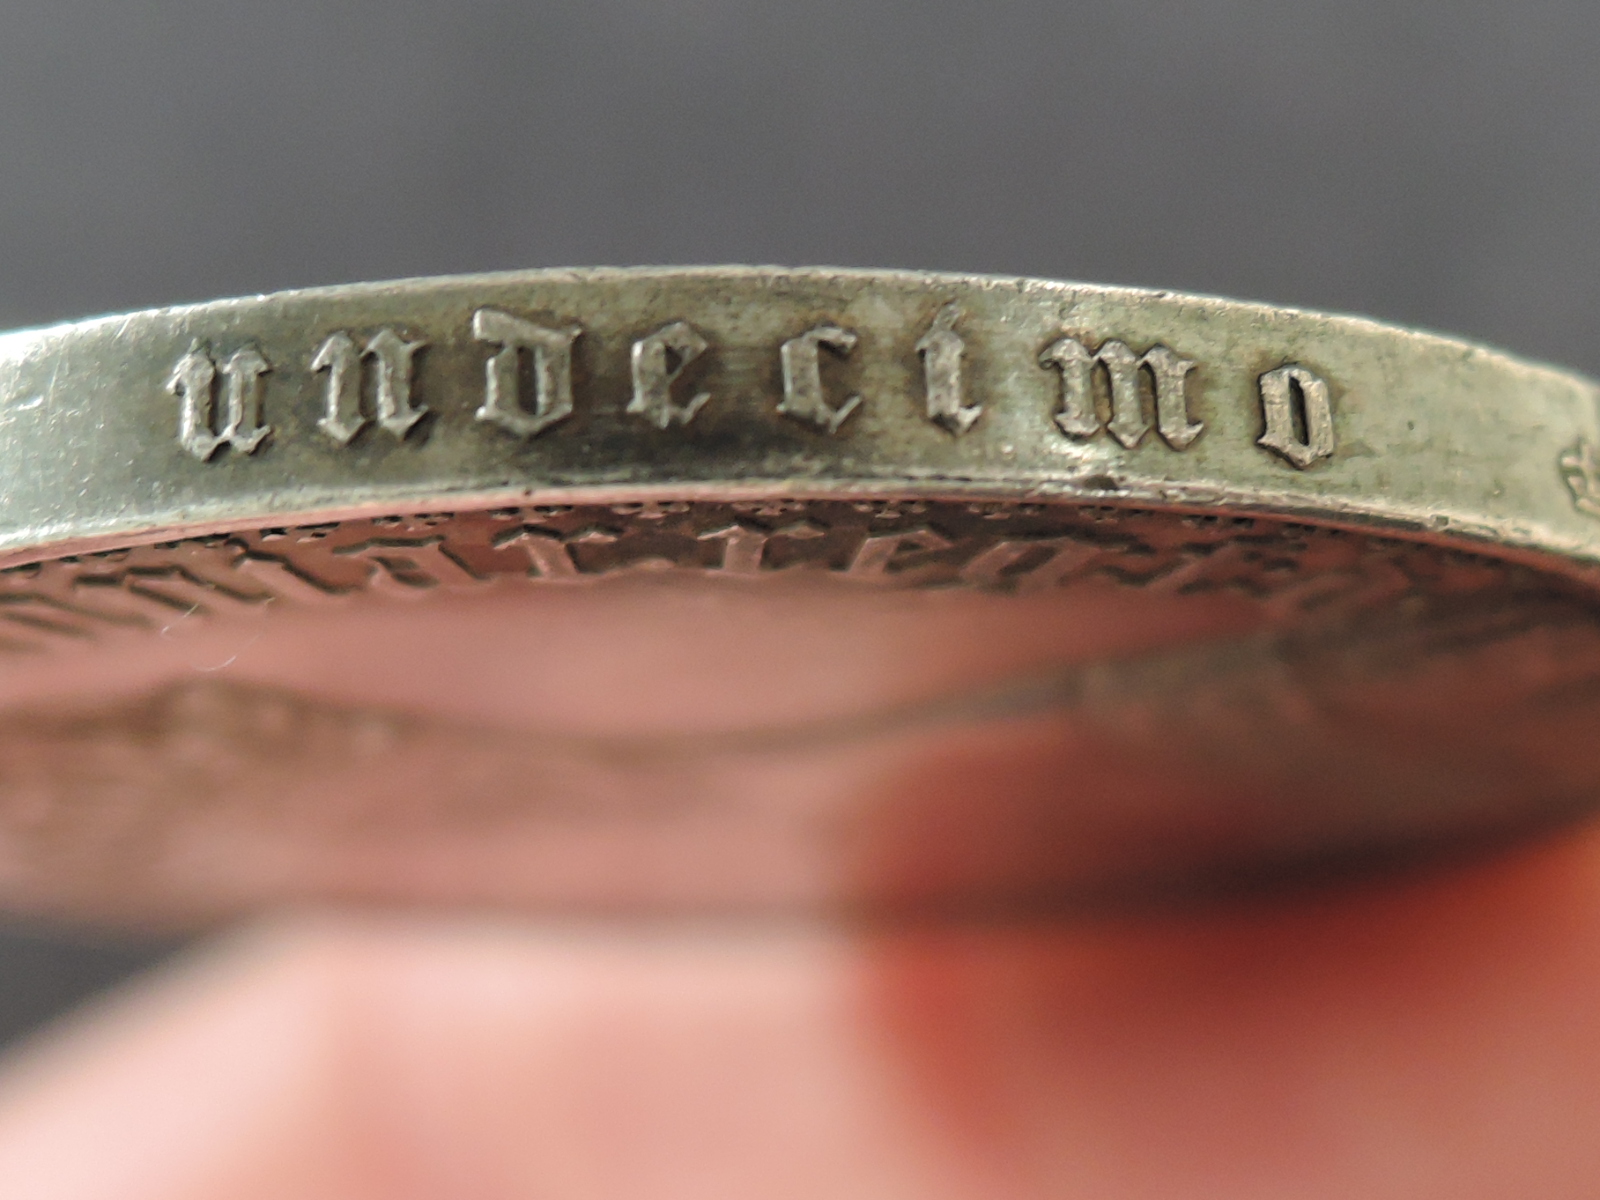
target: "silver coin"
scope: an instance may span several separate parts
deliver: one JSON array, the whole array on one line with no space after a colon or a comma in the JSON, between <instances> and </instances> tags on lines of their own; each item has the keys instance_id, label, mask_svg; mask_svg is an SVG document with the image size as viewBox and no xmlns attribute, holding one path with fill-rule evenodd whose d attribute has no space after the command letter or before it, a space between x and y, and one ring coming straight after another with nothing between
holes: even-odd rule
<instances>
[{"instance_id":1,"label":"silver coin","mask_svg":"<svg viewBox=\"0 0 1600 1200\"><path fill-rule=\"evenodd\" d=\"M594 910L727 908L973 909L1210 892L1481 844L1585 814L1600 800L1600 751L1588 739L1600 701L1600 451L1594 383L1451 339L1336 317L1203 298L1045 282L911 274L731 269L527 273L337 288L165 310L11 335L0 344L0 454L8 483L0 520L0 903L39 913L181 924L298 897L336 897Z\"/></svg>"}]
</instances>

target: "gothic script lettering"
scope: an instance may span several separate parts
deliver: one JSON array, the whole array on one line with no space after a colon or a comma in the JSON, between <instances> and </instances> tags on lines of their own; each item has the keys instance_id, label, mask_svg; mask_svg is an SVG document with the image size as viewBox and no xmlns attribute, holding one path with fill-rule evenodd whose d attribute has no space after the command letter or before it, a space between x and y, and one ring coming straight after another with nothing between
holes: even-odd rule
<instances>
[{"instance_id":1,"label":"gothic script lettering","mask_svg":"<svg viewBox=\"0 0 1600 1200\"><path fill-rule=\"evenodd\" d=\"M970 429L982 412L982 406L964 404L962 368L965 344L954 328L961 315L959 307L952 303L941 310L929 329L917 343L915 349L923 361L926 392L926 411L929 419L958 435Z\"/></svg>"},{"instance_id":2,"label":"gothic script lettering","mask_svg":"<svg viewBox=\"0 0 1600 1200\"><path fill-rule=\"evenodd\" d=\"M633 385L633 395L626 409L628 413L641 416L663 431L673 424L687 425L711 397L709 392L700 392L684 404L674 403L671 393L673 385L686 368L709 348L708 342L689 323L680 320L672 322L654 333L634 343L631 354Z\"/></svg>"},{"instance_id":3,"label":"gothic script lettering","mask_svg":"<svg viewBox=\"0 0 1600 1200\"><path fill-rule=\"evenodd\" d=\"M252 454L261 447L273 430L261 423L261 379L272 367L253 344L237 350L218 366L204 346L197 343L179 360L166 384L167 390L180 399L179 445L202 461L208 460L225 444L244 454ZM219 372L224 382L224 420L221 429L215 429L216 383Z\"/></svg>"},{"instance_id":4,"label":"gothic script lettering","mask_svg":"<svg viewBox=\"0 0 1600 1200\"><path fill-rule=\"evenodd\" d=\"M858 334L832 324L823 324L783 343L780 349L784 394L777 411L782 414L813 423L833 434L860 405L863 399L858 395L849 396L836 410L826 402L821 376L819 348L825 345L842 356L848 354L858 342Z\"/></svg>"},{"instance_id":5,"label":"gothic script lettering","mask_svg":"<svg viewBox=\"0 0 1600 1200\"><path fill-rule=\"evenodd\" d=\"M362 410L362 360L372 359L376 373L376 408L378 425L401 440L428 411L411 403L411 386L414 354L427 343L420 341L409 341L387 326L369 340L361 351L349 333L342 331L332 334L321 344L310 362L313 373L327 372L328 377L324 401L324 414L317 423L319 430L340 445L347 445L371 420Z\"/></svg>"},{"instance_id":6,"label":"gothic script lettering","mask_svg":"<svg viewBox=\"0 0 1600 1200\"><path fill-rule=\"evenodd\" d=\"M1256 444L1281 456L1297 469L1303 470L1320 460L1330 458L1335 450L1335 439L1328 384L1305 367L1289 364L1260 376L1259 385L1265 427Z\"/></svg>"},{"instance_id":7,"label":"gothic script lettering","mask_svg":"<svg viewBox=\"0 0 1600 1200\"><path fill-rule=\"evenodd\" d=\"M1157 430L1164 441L1175 450L1187 449L1203 431L1203 424L1189 419L1185 381L1197 363L1181 357L1165 345L1157 345L1141 356L1120 340L1107 340L1093 353L1073 337L1062 337L1044 350L1040 357L1041 366L1058 368L1062 378L1062 401L1054 421L1063 432L1079 440L1093 437L1102 430L1093 392L1095 370L1103 367L1110 388L1111 416L1105 428L1128 450L1137 447L1151 428L1145 409L1141 376L1148 371L1154 394Z\"/></svg>"},{"instance_id":8,"label":"gothic script lettering","mask_svg":"<svg viewBox=\"0 0 1600 1200\"><path fill-rule=\"evenodd\" d=\"M577 324L558 329L544 327L496 309L484 308L473 313L472 328L476 340L500 345L502 349L487 361L485 401L475 412L476 419L496 425L519 437L532 438L574 412L572 389L572 349L583 328ZM534 394L531 408L523 404L520 389L521 355L526 351L533 355Z\"/></svg>"}]
</instances>

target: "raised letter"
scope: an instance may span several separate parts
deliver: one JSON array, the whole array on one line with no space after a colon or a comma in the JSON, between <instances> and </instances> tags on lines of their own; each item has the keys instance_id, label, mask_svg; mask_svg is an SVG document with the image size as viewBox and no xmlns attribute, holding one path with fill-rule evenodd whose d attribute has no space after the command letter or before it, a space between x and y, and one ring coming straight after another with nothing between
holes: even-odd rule
<instances>
[{"instance_id":1,"label":"raised letter","mask_svg":"<svg viewBox=\"0 0 1600 1200\"><path fill-rule=\"evenodd\" d=\"M443 546L443 535L420 538L373 538L363 542L336 548L332 553L342 556L352 556L370 565L368 583L373 590L397 596L414 597L440 587L455 590L480 586L486 582Z\"/></svg>"},{"instance_id":2,"label":"raised letter","mask_svg":"<svg viewBox=\"0 0 1600 1200\"><path fill-rule=\"evenodd\" d=\"M318 428L340 445L347 445L368 421L361 411L359 366L355 343L347 333L340 331L329 336L318 348L311 362L311 370L315 373L326 371L328 376L323 415L317 423Z\"/></svg>"},{"instance_id":3,"label":"raised letter","mask_svg":"<svg viewBox=\"0 0 1600 1200\"><path fill-rule=\"evenodd\" d=\"M340 445L347 445L370 420L362 413L360 358L374 358L377 367L376 400L378 423L396 437L402 439L427 410L411 405L412 358L425 342L408 342L387 326L371 339L358 356L355 341L343 330L332 334L320 345L310 365L313 372L327 371L329 376L325 396L324 415L318 422L318 428Z\"/></svg>"},{"instance_id":4,"label":"raised letter","mask_svg":"<svg viewBox=\"0 0 1600 1200\"><path fill-rule=\"evenodd\" d=\"M494 537L492 544L496 549L518 544L527 556L529 563L528 573L530 577L555 581L572 581L579 578L580 574L568 548L559 536L550 531L533 527L524 526Z\"/></svg>"},{"instance_id":5,"label":"raised letter","mask_svg":"<svg viewBox=\"0 0 1600 1200\"><path fill-rule=\"evenodd\" d=\"M403 439L409 431L427 412L426 406L414 407L411 402L412 358L427 343L407 341L390 328L384 327L368 342L363 355L374 360L377 372L376 391L376 404L378 424L398 439Z\"/></svg>"},{"instance_id":6,"label":"raised letter","mask_svg":"<svg viewBox=\"0 0 1600 1200\"><path fill-rule=\"evenodd\" d=\"M1054 421L1063 432L1074 438L1085 439L1095 436L1100 431L1100 420L1095 410L1091 385L1095 359L1080 342L1070 337L1063 337L1045 349L1040 356L1040 366L1059 368L1062 376L1062 406Z\"/></svg>"},{"instance_id":7,"label":"raised letter","mask_svg":"<svg viewBox=\"0 0 1600 1200\"><path fill-rule=\"evenodd\" d=\"M1158 432L1173 449L1184 450L1203 432L1203 424L1189 421L1185 380L1196 364L1159 344L1140 357L1120 340L1107 340L1091 355L1078 340L1065 336L1046 348L1040 355L1041 366L1058 368L1062 374L1062 403L1055 419L1062 431L1075 438L1090 438L1100 431L1100 422L1094 406L1091 377L1097 364L1106 370L1111 400L1110 433L1127 449L1135 449L1149 430L1141 387L1141 372L1149 371L1152 381Z\"/></svg>"},{"instance_id":8,"label":"raised letter","mask_svg":"<svg viewBox=\"0 0 1600 1200\"><path fill-rule=\"evenodd\" d=\"M739 523L711 530L697 535L699 541L720 541L723 546L722 563L714 571L726 575L751 576L762 572L766 549L770 542L777 538L800 541L825 537L827 530L804 521L770 531Z\"/></svg>"},{"instance_id":9,"label":"raised letter","mask_svg":"<svg viewBox=\"0 0 1600 1200\"><path fill-rule=\"evenodd\" d=\"M175 367L165 387L180 399L179 443L202 462L210 459L224 443L245 454L255 453L272 431L261 423L261 376L272 369L256 347L250 345L233 353L219 368L225 383L226 420L221 429L213 432L216 405L215 384L219 369L203 346L196 343Z\"/></svg>"},{"instance_id":10,"label":"raised letter","mask_svg":"<svg viewBox=\"0 0 1600 1200\"><path fill-rule=\"evenodd\" d=\"M824 396L819 357L819 346L827 345L842 355L848 354L857 344L858 336L853 332L831 324L823 324L783 343L780 350L784 389L784 397L777 410L781 414L812 422L833 434L863 401L860 395L851 395L837 410L830 407Z\"/></svg>"},{"instance_id":11,"label":"raised letter","mask_svg":"<svg viewBox=\"0 0 1600 1200\"><path fill-rule=\"evenodd\" d=\"M721 565L715 569L724 574L746 576L753 576L760 573L765 549L772 536L767 531L736 523L697 535L697 541L722 541L723 551Z\"/></svg>"},{"instance_id":12,"label":"raised letter","mask_svg":"<svg viewBox=\"0 0 1600 1200\"><path fill-rule=\"evenodd\" d=\"M1004 540L986 548L967 563L960 573L962 581L973 585L992 588L1013 584L1020 590L1038 590L1060 585L1067 576L1105 554L1101 547L1067 538L1047 538Z\"/></svg>"},{"instance_id":13,"label":"raised letter","mask_svg":"<svg viewBox=\"0 0 1600 1200\"><path fill-rule=\"evenodd\" d=\"M533 437L574 412L571 379L572 345L583 331L577 324L563 329L549 329L498 310L483 308L473 313L472 330L476 340L499 344L504 348L489 359L486 369L486 399L475 414L477 420L493 423L521 437ZM521 404L519 382L520 354L525 350L533 354L535 386L534 403L531 412Z\"/></svg>"},{"instance_id":14,"label":"raised letter","mask_svg":"<svg viewBox=\"0 0 1600 1200\"><path fill-rule=\"evenodd\" d=\"M954 325L961 315L958 305L952 303L942 309L926 333L916 344L916 351L923 358L926 390L927 417L956 435L966 432L981 415L982 406L964 406L962 391L962 361L965 343L954 331Z\"/></svg>"},{"instance_id":15,"label":"raised letter","mask_svg":"<svg viewBox=\"0 0 1600 1200\"><path fill-rule=\"evenodd\" d=\"M1173 450L1185 450L1203 431L1203 423L1190 421L1187 406L1187 376L1196 366L1195 361L1184 359L1165 345L1157 345L1146 353L1141 362L1151 373L1156 404L1158 432Z\"/></svg>"},{"instance_id":16,"label":"raised letter","mask_svg":"<svg viewBox=\"0 0 1600 1200\"><path fill-rule=\"evenodd\" d=\"M684 321L676 321L633 344L632 353L633 396L626 409L628 413L642 416L660 429L665 429L675 422L686 425L711 398L708 392L699 393L683 405L676 404L671 397L672 386L686 368L708 349L708 343L694 328Z\"/></svg>"},{"instance_id":17,"label":"raised letter","mask_svg":"<svg viewBox=\"0 0 1600 1200\"><path fill-rule=\"evenodd\" d=\"M1264 374L1259 382L1265 428L1257 444L1281 456L1298 469L1304 470L1319 460L1330 458L1335 450L1335 439L1328 386L1324 380L1301 366L1290 364ZM1304 438L1297 432L1295 392L1299 394Z\"/></svg>"},{"instance_id":18,"label":"raised letter","mask_svg":"<svg viewBox=\"0 0 1600 1200\"><path fill-rule=\"evenodd\" d=\"M920 528L905 531L865 537L845 572L847 576L860 579L883 580L899 576L904 583L916 580L917 572L913 569L907 570L900 566L900 559L904 556L915 557L915 552L934 552L950 548L951 542L933 530Z\"/></svg>"},{"instance_id":19,"label":"raised letter","mask_svg":"<svg viewBox=\"0 0 1600 1200\"><path fill-rule=\"evenodd\" d=\"M1095 359L1106 368L1111 393L1112 415L1107 427L1112 436L1126 448L1133 449L1141 442L1150 427L1145 415L1139 377L1141 361L1124 342L1111 340L1101 345Z\"/></svg>"},{"instance_id":20,"label":"raised letter","mask_svg":"<svg viewBox=\"0 0 1600 1200\"><path fill-rule=\"evenodd\" d=\"M1578 509L1592 516L1600 516L1600 449L1587 439L1581 438L1575 445L1561 455L1559 464Z\"/></svg>"}]
</instances>

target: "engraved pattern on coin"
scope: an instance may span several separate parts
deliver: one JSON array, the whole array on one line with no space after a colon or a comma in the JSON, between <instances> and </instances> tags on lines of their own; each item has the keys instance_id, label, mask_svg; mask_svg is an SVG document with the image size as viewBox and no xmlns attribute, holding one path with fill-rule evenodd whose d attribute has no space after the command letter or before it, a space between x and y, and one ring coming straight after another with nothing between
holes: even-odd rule
<instances>
[{"instance_id":1,"label":"engraved pattern on coin","mask_svg":"<svg viewBox=\"0 0 1600 1200\"><path fill-rule=\"evenodd\" d=\"M697 535L697 540L720 543L723 548L722 558L715 570L724 575L756 576L762 572L767 546L776 538L808 540L825 536L826 530L804 521L769 530L746 522L737 522L723 528L713 529Z\"/></svg>"},{"instance_id":2,"label":"engraved pattern on coin","mask_svg":"<svg viewBox=\"0 0 1600 1200\"><path fill-rule=\"evenodd\" d=\"M1250 518L1185 517L1134 510L996 503L842 501L769 501L765 502L555 506L364 520L236 533L71 557L0 571L0 650L36 651L56 642L92 640L124 630L159 628L177 618L200 618L279 605L335 605L363 594L407 598L520 584L567 585L609 576L675 571L748 582L798 571L823 573L856 584L902 588L962 585L996 591L1036 592L1093 583L1185 594L1224 590L1251 598L1276 622L1327 621L1401 602L1443 603L1470 594L1544 595L1559 584L1524 567L1424 545Z\"/></svg>"},{"instance_id":3,"label":"engraved pattern on coin","mask_svg":"<svg viewBox=\"0 0 1600 1200\"><path fill-rule=\"evenodd\" d=\"M1141 379L1147 372L1152 382L1157 428L1163 440L1174 450L1185 450L1203 432L1204 424L1190 420L1187 401L1187 378L1198 364L1159 344L1140 356L1121 340L1107 340L1093 353L1074 337L1065 336L1052 343L1040 355L1041 366L1058 368L1062 379L1062 402L1054 421L1069 436L1084 440L1096 436L1102 428L1094 397L1094 376L1097 368L1103 368L1109 384L1111 417L1105 427L1127 450L1136 448L1152 427L1146 415Z\"/></svg>"},{"instance_id":4,"label":"engraved pattern on coin","mask_svg":"<svg viewBox=\"0 0 1600 1200\"><path fill-rule=\"evenodd\" d=\"M1573 503L1577 509L1590 515L1600 517L1600 448L1587 439L1580 439L1577 444L1563 454L1559 461L1564 479L1573 497Z\"/></svg>"},{"instance_id":5,"label":"engraved pattern on coin","mask_svg":"<svg viewBox=\"0 0 1600 1200\"><path fill-rule=\"evenodd\" d=\"M1304 470L1319 461L1333 457L1336 446L1329 387L1323 379L1302 366L1288 364L1261 376L1259 386L1265 428L1256 444L1281 456L1297 469Z\"/></svg>"},{"instance_id":6,"label":"engraved pattern on coin","mask_svg":"<svg viewBox=\"0 0 1600 1200\"><path fill-rule=\"evenodd\" d=\"M566 544L559 535L531 527L524 526L499 532L491 538L490 545L494 550L515 546L527 556L528 577L547 582L572 582L582 578Z\"/></svg>"},{"instance_id":7,"label":"engraved pattern on coin","mask_svg":"<svg viewBox=\"0 0 1600 1200\"><path fill-rule=\"evenodd\" d=\"M487 363L485 400L475 413L476 420L494 424L519 437L531 438L572 415L574 408L572 385L572 356L574 343L583 331L577 323L558 329L545 327L496 309L482 308L473 313L472 328L474 339L503 346ZM523 351L533 356L534 395L531 410L522 402L519 379Z\"/></svg>"},{"instance_id":8,"label":"engraved pattern on coin","mask_svg":"<svg viewBox=\"0 0 1600 1200\"><path fill-rule=\"evenodd\" d=\"M371 563L377 568L368 575L366 584L372 590L405 598L418 598L435 589L472 587L487 581L446 548L444 534L433 534L419 537L373 537L360 542L336 547L332 553L344 557L356 557Z\"/></svg>"},{"instance_id":9,"label":"engraved pattern on coin","mask_svg":"<svg viewBox=\"0 0 1600 1200\"><path fill-rule=\"evenodd\" d=\"M784 393L777 410L781 414L816 424L830 433L836 433L843 423L862 403L861 395L850 395L837 409L830 406L825 398L820 361L820 347L826 346L841 356L848 355L859 341L857 333L826 322L782 343L780 351Z\"/></svg>"},{"instance_id":10,"label":"engraved pattern on coin","mask_svg":"<svg viewBox=\"0 0 1600 1200\"><path fill-rule=\"evenodd\" d=\"M654 333L635 342L631 351L633 394L626 410L629 414L641 416L663 431L673 424L687 425L711 397L709 392L700 392L683 404L676 403L672 398L672 387L684 371L709 348L709 342L687 322L679 320L670 323Z\"/></svg>"},{"instance_id":11,"label":"engraved pattern on coin","mask_svg":"<svg viewBox=\"0 0 1600 1200\"><path fill-rule=\"evenodd\" d=\"M318 348L310 363L313 373L328 373L323 414L316 427L339 445L347 445L371 420L362 410L362 362L372 360L375 372L375 407L378 424L396 438L402 440L427 412L426 406L413 406L411 394L415 354L427 344L424 340L409 341L390 327L384 327L360 350L351 334L340 330L329 336Z\"/></svg>"},{"instance_id":12,"label":"engraved pattern on coin","mask_svg":"<svg viewBox=\"0 0 1600 1200\"><path fill-rule=\"evenodd\" d=\"M260 449L273 430L262 424L261 377L272 369L258 348L251 344L233 352L219 366L202 343L195 343L174 367L165 387L180 400L179 445L202 461L210 460L224 444L247 456ZM221 428L214 430L218 373L223 377L225 418Z\"/></svg>"},{"instance_id":13,"label":"engraved pattern on coin","mask_svg":"<svg viewBox=\"0 0 1600 1200\"><path fill-rule=\"evenodd\" d=\"M941 310L926 333L916 343L915 350L923 360L926 396L926 411L928 418L957 436L970 430L983 411L981 405L966 405L964 401L962 363L966 344L953 328L962 315L959 305L950 303Z\"/></svg>"},{"instance_id":14,"label":"engraved pattern on coin","mask_svg":"<svg viewBox=\"0 0 1600 1200\"><path fill-rule=\"evenodd\" d=\"M961 582L977 587L998 588L1010 582L1020 590L1033 591L1058 586L1072 573L1084 567L1103 553L1102 547L1068 537L1037 536L999 541L978 553L962 567Z\"/></svg>"},{"instance_id":15,"label":"engraved pattern on coin","mask_svg":"<svg viewBox=\"0 0 1600 1200\"><path fill-rule=\"evenodd\" d=\"M1201 365L1160 342L1141 353L1119 338L1106 338L1093 350L1081 335L1063 334L1035 355L1040 366L1060 373L1060 404L1052 419L1060 432L1082 441L1107 433L1126 450L1138 449L1152 429L1173 450L1184 451L1204 433L1207 425L1190 414L1189 380ZM546 327L493 307L473 311L471 337L501 347L485 364L485 395L474 417L527 439L574 414L573 353L583 326ZM328 335L309 358L312 373L325 375L322 414L315 427L337 445L348 445L373 421L401 440L431 411L413 400L414 358L429 342L384 325L363 345L346 329ZM239 349L219 365L199 340L174 368L165 386L181 400L179 443L204 462L226 444L247 455L258 449L274 431L262 423L264 376L273 369L255 344ZM1302 470L1335 454L1330 385L1306 367L1291 362L1257 378L1263 427L1255 443ZM662 430L690 423L712 395L702 390L681 402L673 397L689 369L711 348L705 334L680 318L631 343L631 397L624 411ZM859 393L830 404L823 378L824 355L847 359L861 342L858 332L825 320L777 345L782 389L776 412L834 434L864 403ZM940 309L914 347L922 366L925 416L957 436L972 430L985 405L967 402L967 342L956 329L965 312L953 301ZM1562 467L1575 489L1586 482L1580 448L1562 458ZM531 354L532 396L524 396L524 369ZM219 374L225 390L221 428L217 428Z\"/></svg>"}]
</instances>

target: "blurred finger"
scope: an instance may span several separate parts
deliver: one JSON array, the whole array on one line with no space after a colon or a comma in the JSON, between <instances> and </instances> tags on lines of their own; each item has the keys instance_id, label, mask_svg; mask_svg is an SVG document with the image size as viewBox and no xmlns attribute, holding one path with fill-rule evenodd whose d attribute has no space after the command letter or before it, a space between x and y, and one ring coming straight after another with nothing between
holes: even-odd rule
<instances>
[{"instance_id":1,"label":"blurred finger","mask_svg":"<svg viewBox=\"0 0 1600 1200\"><path fill-rule=\"evenodd\" d=\"M1591 1197L1600 1176L1600 834L1591 831L1474 868L1267 905L1072 924L837 932L768 926L543 927L399 918L324 918L274 927L216 949L16 1059L0 1099L0 1177L17 1200L278 1197L802 1197L1379 1197Z\"/></svg>"}]
</instances>

